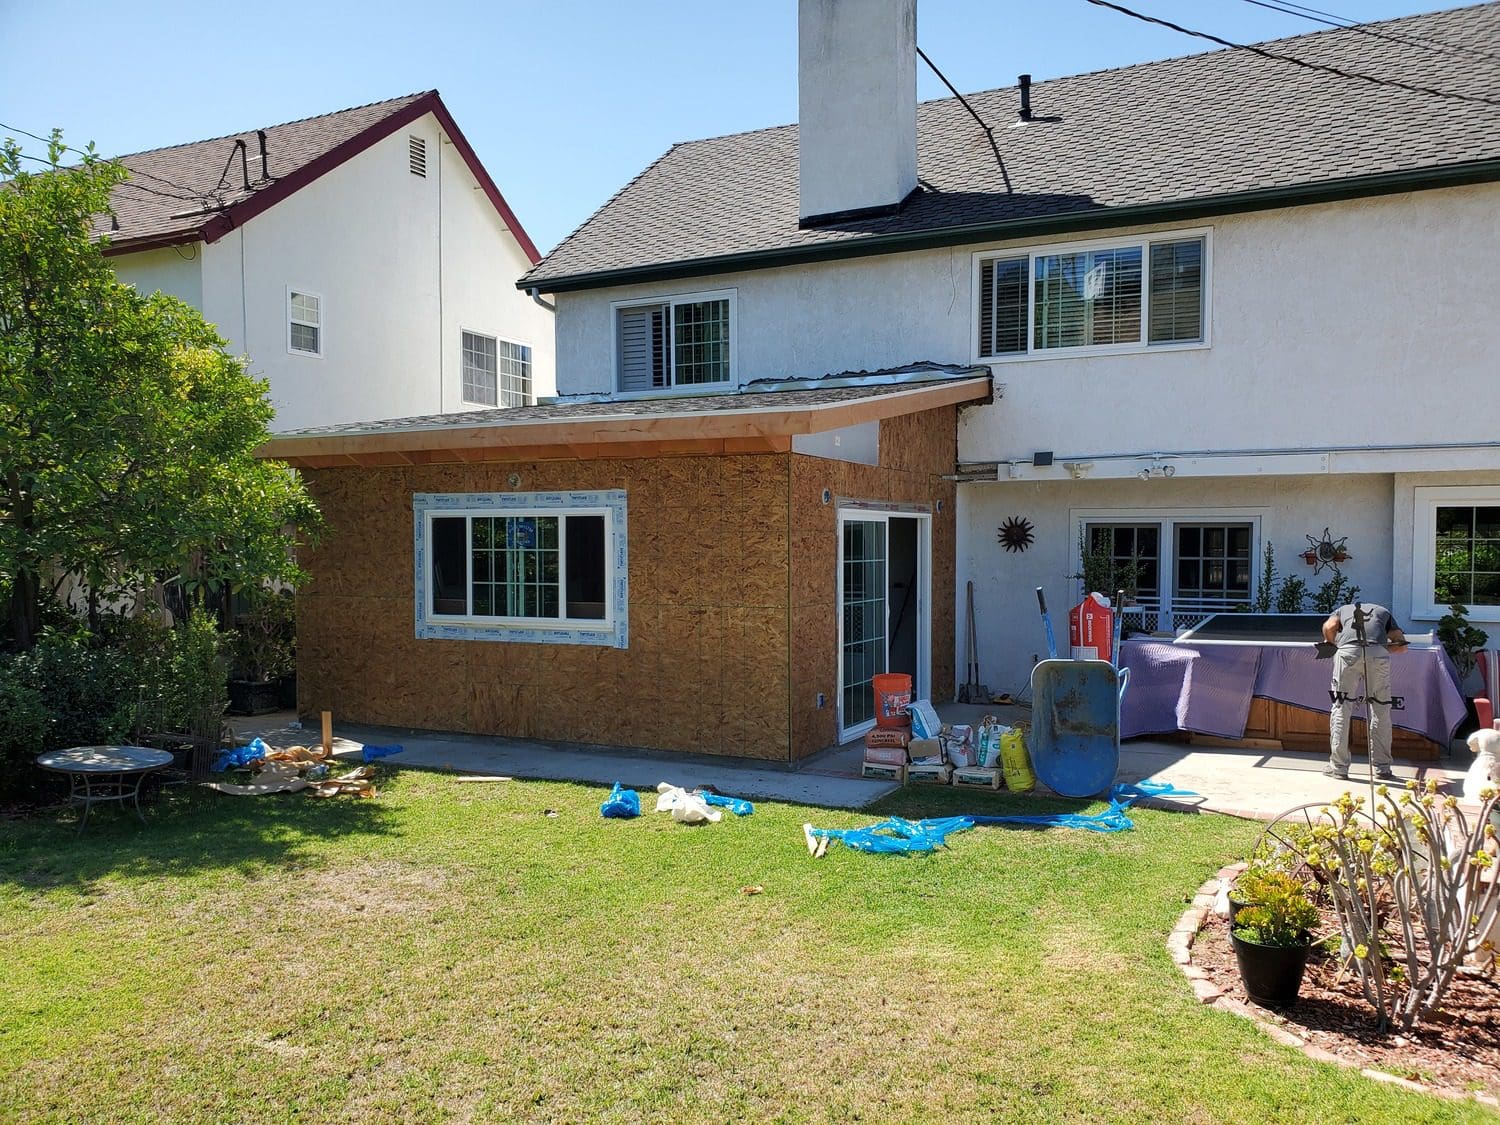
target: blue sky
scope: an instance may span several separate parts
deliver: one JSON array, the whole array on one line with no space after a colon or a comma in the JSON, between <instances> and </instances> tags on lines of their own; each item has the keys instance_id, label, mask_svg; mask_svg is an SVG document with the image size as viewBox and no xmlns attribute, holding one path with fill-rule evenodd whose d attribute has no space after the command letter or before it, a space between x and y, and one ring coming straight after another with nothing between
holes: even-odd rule
<instances>
[{"instance_id":1,"label":"blue sky","mask_svg":"<svg viewBox=\"0 0 1500 1125\"><path fill-rule=\"evenodd\" d=\"M257 2L0 0L0 122L39 133L60 125L72 144L94 140L105 154L121 153L216 136L436 87L539 247L551 247L673 142L791 122L796 118L796 0L489 0ZM1209 45L1075 0L919 0L919 43L961 91L1009 85L1024 71L1040 79L1193 52ZM1318 25L1239 0L1126 0L1128 6L1242 42L1316 31ZM1313 0L1313 6L1353 19L1379 19L1433 8L1410 0ZM923 71L918 92L925 99L945 94L935 78Z\"/></svg>"}]
</instances>

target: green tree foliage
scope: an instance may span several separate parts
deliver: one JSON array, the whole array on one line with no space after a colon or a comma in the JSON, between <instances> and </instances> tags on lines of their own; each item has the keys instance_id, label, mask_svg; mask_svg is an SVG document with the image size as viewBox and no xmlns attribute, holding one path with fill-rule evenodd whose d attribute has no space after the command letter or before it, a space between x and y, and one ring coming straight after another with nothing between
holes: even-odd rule
<instances>
[{"instance_id":1,"label":"green tree foliage","mask_svg":"<svg viewBox=\"0 0 1500 1125\"><path fill-rule=\"evenodd\" d=\"M27 172L18 146L7 138L0 154L0 288L0 590L8 587L10 642L22 652L36 643L41 596L61 575L73 573L98 593L131 594L156 583L179 584L192 604L209 585L241 585L299 578L288 530L310 531L318 512L298 481L283 465L254 459L272 418L265 381L252 378L198 311L169 296L144 296L118 283L90 229L94 217L109 212L110 190L128 176L124 168L88 153L74 166L61 165L67 149L55 132L44 169Z\"/></svg>"}]
</instances>

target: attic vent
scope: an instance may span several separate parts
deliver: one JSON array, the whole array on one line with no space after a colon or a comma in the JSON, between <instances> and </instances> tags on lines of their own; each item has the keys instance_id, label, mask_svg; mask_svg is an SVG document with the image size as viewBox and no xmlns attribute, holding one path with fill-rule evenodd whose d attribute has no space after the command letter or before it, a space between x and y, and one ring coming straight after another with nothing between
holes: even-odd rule
<instances>
[{"instance_id":1,"label":"attic vent","mask_svg":"<svg viewBox=\"0 0 1500 1125\"><path fill-rule=\"evenodd\" d=\"M426 139L416 136L409 136L409 165L411 174L425 178L427 173L427 162Z\"/></svg>"}]
</instances>

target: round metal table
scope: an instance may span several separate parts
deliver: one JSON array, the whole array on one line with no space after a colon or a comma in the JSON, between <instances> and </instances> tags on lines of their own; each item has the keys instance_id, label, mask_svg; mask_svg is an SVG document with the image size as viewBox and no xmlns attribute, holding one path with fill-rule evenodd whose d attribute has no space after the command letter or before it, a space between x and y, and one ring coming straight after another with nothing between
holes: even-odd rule
<instances>
[{"instance_id":1,"label":"round metal table","mask_svg":"<svg viewBox=\"0 0 1500 1125\"><path fill-rule=\"evenodd\" d=\"M83 813L77 830L81 833L94 804L130 801L143 824L145 819L139 805L139 793L142 782L149 773L171 763L174 757L168 752L152 748L126 745L78 746L45 753L36 758L38 766L56 772L68 773L70 781L70 802L82 805Z\"/></svg>"}]
</instances>

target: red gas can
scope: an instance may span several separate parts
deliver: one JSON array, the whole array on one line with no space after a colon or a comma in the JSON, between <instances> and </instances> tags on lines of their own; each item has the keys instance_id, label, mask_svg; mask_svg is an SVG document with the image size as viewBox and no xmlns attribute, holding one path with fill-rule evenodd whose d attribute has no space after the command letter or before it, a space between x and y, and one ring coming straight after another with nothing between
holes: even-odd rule
<instances>
[{"instance_id":1,"label":"red gas can","mask_svg":"<svg viewBox=\"0 0 1500 1125\"><path fill-rule=\"evenodd\" d=\"M1070 610L1069 617L1071 654L1073 659L1111 660L1114 613L1108 598L1096 591L1087 595L1084 601Z\"/></svg>"}]
</instances>

